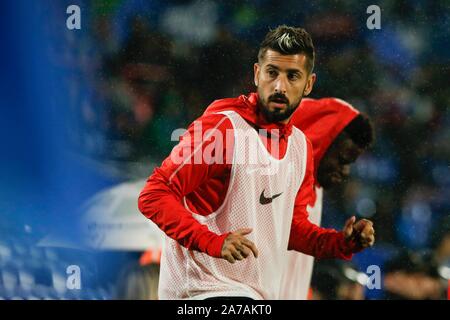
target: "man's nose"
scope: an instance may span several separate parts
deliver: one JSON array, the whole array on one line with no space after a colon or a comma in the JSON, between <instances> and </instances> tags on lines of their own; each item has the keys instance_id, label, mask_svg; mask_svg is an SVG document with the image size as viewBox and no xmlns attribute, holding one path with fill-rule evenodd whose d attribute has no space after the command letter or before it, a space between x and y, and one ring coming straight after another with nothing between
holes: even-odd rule
<instances>
[{"instance_id":1,"label":"man's nose","mask_svg":"<svg viewBox=\"0 0 450 320\"><path fill-rule=\"evenodd\" d=\"M341 171L341 172L344 177L348 177L350 174L350 165L343 165Z\"/></svg>"},{"instance_id":2,"label":"man's nose","mask_svg":"<svg viewBox=\"0 0 450 320\"><path fill-rule=\"evenodd\" d=\"M286 81L283 76L280 76L276 81L275 88L275 92L279 93L286 94L287 87L286 82Z\"/></svg>"}]
</instances>

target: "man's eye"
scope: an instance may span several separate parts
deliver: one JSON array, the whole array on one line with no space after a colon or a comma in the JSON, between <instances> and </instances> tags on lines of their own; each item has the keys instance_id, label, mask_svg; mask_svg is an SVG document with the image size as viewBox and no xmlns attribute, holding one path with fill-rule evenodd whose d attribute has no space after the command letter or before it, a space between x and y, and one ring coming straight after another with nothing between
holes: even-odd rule
<instances>
[{"instance_id":1,"label":"man's eye","mask_svg":"<svg viewBox=\"0 0 450 320\"><path fill-rule=\"evenodd\" d=\"M349 160L343 157L339 157L339 160L340 164L344 165L352 163L349 161Z\"/></svg>"},{"instance_id":2,"label":"man's eye","mask_svg":"<svg viewBox=\"0 0 450 320\"><path fill-rule=\"evenodd\" d=\"M268 72L269 76L274 77L277 75L277 72L273 70L269 70Z\"/></svg>"},{"instance_id":3,"label":"man's eye","mask_svg":"<svg viewBox=\"0 0 450 320\"><path fill-rule=\"evenodd\" d=\"M289 74L288 76L289 80L294 81L298 79L300 77L296 74Z\"/></svg>"}]
</instances>

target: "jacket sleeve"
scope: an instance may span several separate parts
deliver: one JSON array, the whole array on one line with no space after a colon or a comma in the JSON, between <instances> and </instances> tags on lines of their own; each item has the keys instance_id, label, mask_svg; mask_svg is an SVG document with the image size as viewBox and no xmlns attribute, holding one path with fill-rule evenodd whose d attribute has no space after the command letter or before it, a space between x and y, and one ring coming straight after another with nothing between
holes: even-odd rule
<instances>
[{"instance_id":1,"label":"jacket sleeve","mask_svg":"<svg viewBox=\"0 0 450 320\"><path fill-rule=\"evenodd\" d=\"M216 138L202 139L204 133L208 138L208 130L215 128L220 131L225 139L226 135L226 129L232 128L231 122L226 116L218 114L211 114L200 118L191 125L171 153L148 179L138 198L138 206L143 215L150 219L168 236L190 250L196 250L214 257L220 257L222 245L228 233L220 235L210 231L206 226L197 221L182 203L183 197L207 182L212 176L222 176L225 170L229 169L227 163L227 142L223 143ZM218 161L209 164L201 157L206 148L212 149L212 143L216 151L221 152L224 160L222 164Z\"/></svg>"},{"instance_id":2,"label":"jacket sleeve","mask_svg":"<svg viewBox=\"0 0 450 320\"><path fill-rule=\"evenodd\" d=\"M353 253L359 251L354 242L345 240L343 232L339 232L333 229L322 228L310 222L308 218L307 205L313 203L314 195L314 177L313 172L314 172L312 148L311 143L307 141L308 145L307 150L307 160L306 171L304 179L297 195L295 204L288 249L298 251L308 255L314 256L318 259L329 258L338 258L348 260L352 258Z\"/></svg>"}]
</instances>

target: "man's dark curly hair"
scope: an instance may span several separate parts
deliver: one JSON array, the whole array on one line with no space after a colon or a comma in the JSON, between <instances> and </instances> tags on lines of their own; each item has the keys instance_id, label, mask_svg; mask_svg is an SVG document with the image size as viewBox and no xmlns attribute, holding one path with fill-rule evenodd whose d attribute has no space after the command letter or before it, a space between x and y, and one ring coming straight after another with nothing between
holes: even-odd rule
<instances>
[{"instance_id":1,"label":"man's dark curly hair","mask_svg":"<svg viewBox=\"0 0 450 320\"><path fill-rule=\"evenodd\" d=\"M353 119L345 128L343 131L353 142L361 148L365 149L369 147L373 144L375 135L373 125L368 117L364 114L361 113Z\"/></svg>"}]
</instances>

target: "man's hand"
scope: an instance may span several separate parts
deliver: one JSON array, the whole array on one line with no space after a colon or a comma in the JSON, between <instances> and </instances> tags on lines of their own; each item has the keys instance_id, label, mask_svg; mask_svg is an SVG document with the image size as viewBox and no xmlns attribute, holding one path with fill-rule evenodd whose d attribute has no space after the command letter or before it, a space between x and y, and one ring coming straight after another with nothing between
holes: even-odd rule
<instances>
[{"instance_id":1,"label":"man's hand","mask_svg":"<svg viewBox=\"0 0 450 320\"><path fill-rule=\"evenodd\" d=\"M357 245L363 248L372 247L375 241L375 231L373 227L373 223L369 220L365 219L360 220L355 223L356 219L355 216L353 216L347 220L344 227L343 232L346 240L349 241L354 240Z\"/></svg>"},{"instance_id":2,"label":"man's hand","mask_svg":"<svg viewBox=\"0 0 450 320\"><path fill-rule=\"evenodd\" d=\"M244 228L231 233L226 237L222 247L221 253L221 257L231 263L233 263L237 260L242 260L248 257L252 252L256 259L258 255L258 251L254 243L243 236L252 232L252 229Z\"/></svg>"}]
</instances>

